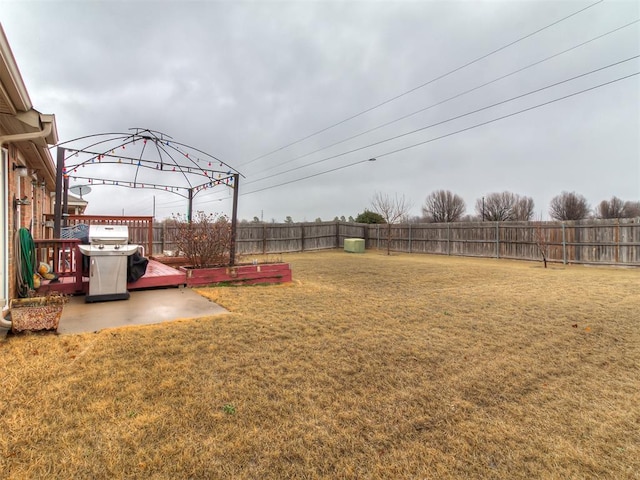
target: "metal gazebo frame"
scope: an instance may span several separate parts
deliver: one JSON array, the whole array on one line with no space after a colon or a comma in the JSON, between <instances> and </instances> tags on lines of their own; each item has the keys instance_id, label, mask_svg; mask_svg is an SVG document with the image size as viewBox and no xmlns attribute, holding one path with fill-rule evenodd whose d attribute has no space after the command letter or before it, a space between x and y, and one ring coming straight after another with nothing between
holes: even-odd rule
<instances>
[{"instance_id":1,"label":"metal gazebo frame","mask_svg":"<svg viewBox=\"0 0 640 480\"><path fill-rule=\"evenodd\" d=\"M131 128L129 133L102 133L85 136L57 144L55 208L54 213L54 238L60 238L62 226L66 222L63 214L68 204L69 179L84 180L90 185L106 185L130 188L144 188L166 191L188 199L187 221L191 223L193 211L193 199L199 192L219 185L223 185L233 189L233 201L231 227L230 264L235 265L235 251L237 224L238 193L241 173L220 159L194 147L176 141L170 136L160 132L142 128ZM132 182L119 179L77 175L78 168L97 163L102 164L123 164L135 167L135 174ZM138 176L145 168L179 175L183 180L181 185L141 181ZM139 156L130 156L122 154L128 145L135 145L138 141L142 146ZM62 146L90 138L97 140L81 149ZM157 153L157 158L144 157L145 150ZM70 158L83 156L76 163L68 162Z\"/></svg>"}]
</instances>

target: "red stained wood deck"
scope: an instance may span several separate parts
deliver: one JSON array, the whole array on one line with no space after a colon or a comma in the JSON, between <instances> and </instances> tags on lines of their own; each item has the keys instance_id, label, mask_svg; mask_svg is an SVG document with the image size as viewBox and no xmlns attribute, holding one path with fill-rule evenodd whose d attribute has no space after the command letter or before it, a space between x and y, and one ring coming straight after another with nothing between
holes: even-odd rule
<instances>
[{"instance_id":1,"label":"red stained wood deck","mask_svg":"<svg viewBox=\"0 0 640 480\"><path fill-rule=\"evenodd\" d=\"M148 288L178 286L187 284L185 273L156 261L150 259L146 271L145 275L136 281L127 285L128 290L138 290ZM82 284L77 281L75 276L63 276L56 282L43 281L41 287L37 290L41 294L45 294L48 292L58 292L71 295L76 294L86 294L89 290L89 277L82 277Z\"/></svg>"},{"instance_id":2,"label":"red stained wood deck","mask_svg":"<svg viewBox=\"0 0 640 480\"><path fill-rule=\"evenodd\" d=\"M135 282L131 283L128 283L128 290L137 290L147 288L173 286L186 285L186 274L172 267L163 264L157 261L150 259L146 271L145 275Z\"/></svg>"}]
</instances>

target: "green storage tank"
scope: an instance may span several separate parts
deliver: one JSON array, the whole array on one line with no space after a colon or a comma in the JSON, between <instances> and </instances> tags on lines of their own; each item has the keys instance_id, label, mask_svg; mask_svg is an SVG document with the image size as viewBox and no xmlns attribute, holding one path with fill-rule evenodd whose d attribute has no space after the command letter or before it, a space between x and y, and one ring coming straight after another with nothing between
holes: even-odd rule
<instances>
[{"instance_id":1,"label":"green storage tank","mask_svg":"<svg viewBox=\"0 0 640 480\"><path fill-rule=\"evenodd\" d=\"M356 238L349 238L344 240L344 251L351 253L365 253L365 243L364 239Z\"/></svg>"}]
</instances>

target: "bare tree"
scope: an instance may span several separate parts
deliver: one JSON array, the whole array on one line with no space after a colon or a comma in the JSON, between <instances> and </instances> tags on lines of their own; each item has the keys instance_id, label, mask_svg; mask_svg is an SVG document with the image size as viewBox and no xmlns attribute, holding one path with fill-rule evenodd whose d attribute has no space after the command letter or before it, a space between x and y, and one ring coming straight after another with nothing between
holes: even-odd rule
<instances>
[{"instance_id":1,"label":"bare tree","mask_svg":"<svg viewBox=\"0 0 640 480\"><path fill-rule=\"evenodd\" d=\"M551 200L549 212L551 218L562 221L567 220L581 220L588 217L591 209L585 197L575 192L569 192L563 191L561 194L556 196Z\"/></svg>"},{"instance_id":2,"label":"bare tree","mask_svg":"<svg viewBox=\"0 0 640 480\"><path fill-rule=\"evenodd\" d=\"M544 264L544 268L547 268L547 261L549 250L549 243L547 237L543 228L543 221L539 220L535 222L534 229L534 240L540 254L541 254Z\"/></svg>"},{"instance_id":3,"label":"bare tree","mask_svg":"<svg viewBox=\"0 0 640 480\"><path fill-rule=\"evenodd\" d=\"M640 201L626 201L624 205L623 214L625 218L636 218L640 217Z\"/></svg>"},{"instance_id":4,"label":"bare tree","mask_svg":"<svg viewBox=\"0 0 640 480\"><path fill-rule=\"evenodd\" d=\"M598 206L596 210L596 216L603 219L624 218L633 218L640 217L640 202L624 201L614 196L609 200L603 200Z\"/></svg>"},{"instance_id":5,"label":"bare tree","mask_svg":"<svg viewBox=\"0 0 640 480\"><path fill-rule=\"evenodd\" d=\"M466 207L464 200L459 196L447 190L437 190L428 195L422 208L423 215L429 222L440 223L457 222L464 215Z\"/></svg>"},{"instance_id":6,"label":"bare tree","mask_svg":"<svg viewBox=\"0 0 640 480\"><path fill-rule=\"evenodd\" d=\"M528 221L532 219L534 214L534 208L535 206L533 198L525 196L515 195L517 196L517 200L513 208L513 212L514 220L519 221Z\"/></svg>"},{"instance_id":7,"label":"bare tree","mask_svg":"<svg viewBox=\"0 0 640 480\"><path fill-rule=\"evenodd\" d=\"M403 194L400 198L397 194L393 197L377 192L372 201L372 207L374 211L381 215L387 225L387 255L390 255L390 250L392 235L392 225L407 217L412 204L405 199Z\"/></svg>"},{"instance_id":8,"label":"bare tree","mask_svg":"<svg viewBox=\"0 0 640 480\"><path fill-rule=\"evenodd\" d=\"M476 201L475 209L478 216L482 219L488 221L528 221L533 217L534 207L534 202L531 197L523 196L506 191L498 193L499 192L491 193Z\"/></svg>"},{"instance_id":9,"label":"bare tree","mask_svg":"<svg viewBox=\"0 0 640 480\"><path fill-rule=\"evenodd\" d=\"M614 196L609 200L604 200L600 203L596 209L596 216L603 219L622 218L624 217L624 210L625 204L622 200L615 196Z\"/></svg>"},{"instance_id":10,"label":"bare tree","mask_svg":"<svg viewBox=\"0 0 640 480\"><path fill-rule=\"evenodd\" d=\"M513 220L512 215L512 209L515 202L515 197L513 193L505 191L501 193L491 193L482 198L477 200L475 208L477 213L483 220L490 221L506 221Z\"/></svg>"}]
</instances>

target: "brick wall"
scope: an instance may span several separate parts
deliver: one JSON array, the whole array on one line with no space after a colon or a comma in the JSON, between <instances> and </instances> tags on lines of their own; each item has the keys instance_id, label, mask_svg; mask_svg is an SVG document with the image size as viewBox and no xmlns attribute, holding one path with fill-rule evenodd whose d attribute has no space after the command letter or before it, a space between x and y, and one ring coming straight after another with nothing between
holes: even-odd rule
<instances>
[{"instance_id":1,"label":"brick wall","mask_svg":"<svg viewBox=\"0 0 640 480\"><path fill-rule=\"evenodd\" d=\"M41 180L37 181L30 176L22 177L18 176L12 167L14 163L25 164L19 149L14 145L8 145L9 152L7 169L8 175L8 190L7 194L8 206L8 246L9 258L8 264L9 298L17 297L15 242L16 233L20 227L31 228L33 239L44 238L44 213L50 213L51 208L47 189L41 185ZM31 205L25 205L14 208L14 198L24 198L25 196Z\"/></svg>"}]
</instances>

